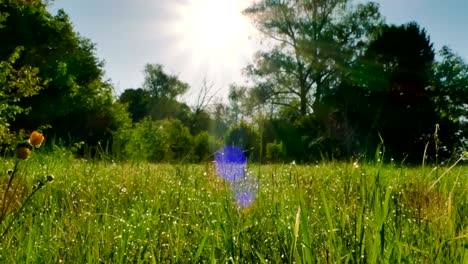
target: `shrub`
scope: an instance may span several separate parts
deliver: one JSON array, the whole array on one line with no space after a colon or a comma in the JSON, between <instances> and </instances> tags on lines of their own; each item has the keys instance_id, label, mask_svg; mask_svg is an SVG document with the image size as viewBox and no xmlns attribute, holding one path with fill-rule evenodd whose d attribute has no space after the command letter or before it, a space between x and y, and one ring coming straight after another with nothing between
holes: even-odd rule
<instances>
[{"instance_id":1,"label":"shrub","mask_svg":"<svg viewBox=\"0 0 468 264\"><path fill-rule=\"evenodd\" d=\"M260 142L258 133L254 129L248 125L244 123L240 123L239 125L230 129L227 133L225 140L226 145L230 145L237 146L244 150L247 156L252 160L252 159L256 160L260 155L260 146L261 142Z\"/></svg>"},{"instance_id":2,"label":"shrub","mask_svg":"<svg viewBox=\"0 0 468 264\"><path fill-rule=\"evenodd\" d=\"M186 160L190 158L194 144L193 138L190 134L188 128L182 124L179 120L170 119L164 120L153 121L148 118L146 118L135 124L133 128L122 130L114 140L118 141L126 157L135 160L144 160L156 162L166 161L165 162Z\"/></svg>"},{"instance_id":3,"label":"shrub","mask_svg":"<svg viewBox=\"0 0 468 264\"><path fill-rule=\"evenodd\" d=\"M282 142L278 143L275 142L267 143L266 148L266 160L272 162L277 162L282 161L286 158L286 154L285 149Z\"/></svg>"}]
</instances>

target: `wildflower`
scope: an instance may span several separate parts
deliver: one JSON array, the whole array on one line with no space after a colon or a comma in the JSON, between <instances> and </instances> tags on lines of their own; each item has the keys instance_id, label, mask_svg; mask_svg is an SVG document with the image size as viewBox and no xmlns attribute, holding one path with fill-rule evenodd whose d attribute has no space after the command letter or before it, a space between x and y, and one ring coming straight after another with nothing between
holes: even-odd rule
<instances>
[{"instance_id":1,"label":"wildflower","mask_svg":"<svg viewBox=\"0 0 468 264\"><path fill-rule=\"evenodd\" d=\"M38 132L39 131L33 131L30 136L29 141L28 139L29 144L30 144L35 147L38 148L40 147L44 140L44 138L43 134Z\"/></svg>"},{"instance_id":2,"label":"wildflower","mask_svg":"<svg viewBox=\"0 0 468 264\"><path fill-rule=\"evenodd\" d=\"M357 168L355 169L359 168L359 164L356 160L353 164L354 168Z\"/></svg>"},{"instance_id":3,"label":"wildflower","mask_svg":"<svg viewBox=\"0 0 468 264\"><path fill-rule=\"evenodd\" d=\"M19 159L23 159L24 160L28 159L31 153L31 152L30 148L27 145L21 144L17 146L16 150L16 154Z\"/></svg>"}]
</instances>

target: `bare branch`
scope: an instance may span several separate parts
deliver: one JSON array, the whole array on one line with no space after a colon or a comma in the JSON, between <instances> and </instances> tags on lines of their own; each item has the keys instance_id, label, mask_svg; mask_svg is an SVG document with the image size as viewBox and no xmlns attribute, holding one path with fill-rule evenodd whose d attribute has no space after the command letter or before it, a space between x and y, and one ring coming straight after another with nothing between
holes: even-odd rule
<instances>
[{"instance_id":1,"label":"bare branch","mask_svg":"<svg viewBox=\"0 0 468 264\"><path fill-rule=\"evenodd\" d=\"M194 106L192 107L193 113L197 114L201 112L207 108L218 93L220 89L213 91L214 87L214 83L208 82L206 78L207 77L205 77L202 82L202 83L201 87L197 96L197 99Z\"/></svg>"}]
</instances>

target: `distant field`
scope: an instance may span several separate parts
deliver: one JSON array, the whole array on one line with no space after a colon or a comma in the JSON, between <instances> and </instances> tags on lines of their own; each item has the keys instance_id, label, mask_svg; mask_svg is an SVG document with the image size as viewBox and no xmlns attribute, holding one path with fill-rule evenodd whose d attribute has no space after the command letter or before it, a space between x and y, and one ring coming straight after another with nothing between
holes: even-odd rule
<instances>
[{"instance_id":1,"label":"distant field","mask_svg":"<svg viewBox=\"0 0 468 264\"><path fill-rule=\"evenodd\" d=\"M56 177L35 194L17 218L10 215L2 224L1 233L14 218L11 227L0 241L0 263L197 263L201 262L238 263L468 263L468 167L456 166L449 170L449 165L434 170L431 166L411 168L394 165L338 163L319 163L306 166L293 164L248 166L247 186L254 204L244 208L236 201L232 186L216 175L213 164L199 165L168 165L97 162L39 155L19 164L19 171L23 176L18 185L32 186L37 179L52 173ZM12 160L1 160L3 187L7 178L6 171L14 166ZM440 181L430 190L431 185L440 177Z\"/></svg>"}]
</instances>

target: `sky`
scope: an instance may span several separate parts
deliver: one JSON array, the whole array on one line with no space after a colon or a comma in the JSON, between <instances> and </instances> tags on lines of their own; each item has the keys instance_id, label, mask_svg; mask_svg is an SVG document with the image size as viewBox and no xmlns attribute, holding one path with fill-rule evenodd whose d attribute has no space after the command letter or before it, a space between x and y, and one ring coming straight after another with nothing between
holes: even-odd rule
<instances>
[{"instance_id":1,"label":"sky","mask_svg":"<svg viewBox=\"0 0 468 264\"><path fill-rule=\"evenodd\" d=\"M126 89L141 87L144 79L143 68L146 63L155 63L163 65L165 72L178 76L180 80L188 83L193 88L182 98L189 102L195 98L205 79L219 98L226 98L229 84L246 82L241 70L252 60L254 53L260 48L260 40L254 28L248 19L239 13L250 4L252 0L55 0L49 9L53 15L59 9L65 9L76 31L96 43L97 57L105 62L106 77L114 84L116 96ZM449 46L468 63L468 0L376 0L380 5L380 10L387 23L398 24L416 21L429 35L436 51L444 45Z\"/></svg>"}]
</instances>

